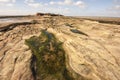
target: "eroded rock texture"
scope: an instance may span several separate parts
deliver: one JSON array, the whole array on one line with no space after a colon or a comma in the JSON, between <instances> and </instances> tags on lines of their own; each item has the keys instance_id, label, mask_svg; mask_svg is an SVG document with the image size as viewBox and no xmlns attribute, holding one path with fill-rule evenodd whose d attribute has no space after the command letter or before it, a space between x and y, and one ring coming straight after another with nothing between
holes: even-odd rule
<instances>
[{"instance_id":1,"label":"eroded rock texture","mask_svg":"<svg viewBox=\"0 0 120 80\"><path fill-rule=\"evenodd\" d=\"M31 62L32 58L32 54L30 50L27 48L29 47L24 44L25 39L29 38L31 36L40 34L40 29L38 29L38 25L17 25L16 27L11 30L9 30L5 32L1 32L0 39L0 80L34 80L34 77L31 70L32 63Z\"/></svg>"},{"instance_id":2,"label":"eroded rock texture","mask_svg":"<svg viewBox=\"0 0 120 80\"><path fill-rule=\"evenodd\" d=\"M39 36L41 32L40 31L41 29L45 29L49 32L53 33L57 39L63 42L63 46L66 53L67 58L66 62L68 70L71 72L75 79L76 80L120 80L120 25L110 24L100 23L96 21L92 21L74 18L66 17L50 17L48 18L43 18L39 20L37 19L39 23L33 24L28 24L16 25L13 29L1 32L0 33L0 80L35 80L35 76L32 70L33 66L32 53L30 49L25 44L25 40L30 38L32 36Z\"/></svg>"}]
</instances>

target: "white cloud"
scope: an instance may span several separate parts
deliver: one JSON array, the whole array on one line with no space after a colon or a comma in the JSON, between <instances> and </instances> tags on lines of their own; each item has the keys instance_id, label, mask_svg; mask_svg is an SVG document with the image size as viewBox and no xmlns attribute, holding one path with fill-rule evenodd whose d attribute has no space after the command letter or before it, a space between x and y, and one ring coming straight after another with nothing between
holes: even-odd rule
<instances>
[{"instance_id":1,"label":"white cloud","mask_svg":"<svg viewBox=\"0 0 120 80\"><path fill-rule=\"evenodd\" d=\"M42 5L39 3L28 3L28 6L35 8L37 8Z\"/></svg>"},{"instance_id":2,"label":"white cloud","mask_svg":"<svg viewBox=\"0 0 120 80\"><path fill-rule=\"evenodd\" d=\"M73 4L73 1L71 0L66 0L62 3L70 5L71 4Z\"/></svg>"},{"instance_id":3,"label":"white cloud","mask_svg":"<svg viewBox=\"0 0 120 80\"><path fill-rule=\"evenodd\" d=\"M120 18L120 0L112 0L115 2L112 3L113 5L107 8L107 13L108 13L112 16L117 16L118 17L119 16Z\"/></svg>"},{"instance_id":4,"label":"white cloud","mask_svg":"<svg viewBox=\"0 0 120 80\"><path fill-rule=\"evenodd\" d=\"M32 0L25 0L25 3L34 3L36 1Z\"/></svg>"},{"instance_id":5,"label":"white cloud","mask_svg":"<svg viewBox=\"0 0 120 80\"><path fill-rule=\"evenodd\" d=\"M58 1L59 2L51 1L50 4L53 5L68 5L77 6L81 8L85 8L85 3L84 2L79 0L80 1L67 0L62 1L64 2Z\"/></svg>"},{"instance_id":6,"label":"white cloud","mask_svg":"<svg viewBox=\"0 0 120 80\"><path fill-rule=\"evenodd\" d=\"M59 1L58 2L52 1L49 3L52 5L56 4L61 5L68 5L73 4L73 1L71 0L64 0L63 2Z\"/></svg>"},{"instance_id":7,"label":"white cloud","mask_svg":"<svg viewBox=\"0 0 120 80\"><path fill-rule=\"evenodd\" d=\"M46 3L43 5L47 6L50 4Z\"/></svg>"},{"instance_id":8,"label":"white cloud","mask_svg":"<svg viewBox=\"0 0 120 80\"><path fill-rule=\"evenodd\" d=\"M8 9L4 9L6 10L3 9L1 10L0 11L0 15L15 15L16 13L16 15L22 11L20 10Z\"/></svg>"},{"instance_id":9,"label":"white cloud","mask_svg":"<svg viewBox=\"0 0 120 80\"><path fill-rule=\"evenodd\" d=\"M51 13L60 14L66 15L70 13L70 12L69 8L56 7L43 7L39 9L39 12Z\"/></svg>"},{"instance_id":10,"label":"white cloud","mask_svg":"<svg viewBox=\"0 0 120 80\"><path fill-rule=\"evenodd\" d=\"M116 11L120 11L120 5L114 5L113 7L108 10L112 10L113 12L113 10Z\"/></svg>"},{"instance_id":11,"label":"white cloud","mask_svg":"<svg viewBox=\"0 0 120 80\"><path fill-rule=\"evenodd\" d=\"M81 8L85 8L86 5L85 4L83 1L78 1L74 3L74 5L79 6Z\"/></svg>"},{"instance_id":12,"label":"white cloud","mask_svg":"<svg viewBox=\"0 0 120 80\"><path fill-rule=\"evenodd\" d=\"M114 0L114 2L118 4L119 2L120 4L120 0Z\"/></svg>"},{"instance_id":13,"label":"white cloud","mask_svg":"<svg viewBox=\"0 0 120 80\"><path fill-rule=\"evenodd\" d=\"M120 10L120 5L115 5L115 7L113 7L117 10Z\"/></svg>"},{"instance_id":14,"label":"white cloud","mask_svg":"<svg viewBox=\"0 0 120 80\"><path fill-rule=\"evenodd\" d=\"M56 4L56 2L52 1L49 3L52 5Z\"/></svg>"},{"instance_id":15,"label":"white cloud","mask_svg":"<svg viewBox=\"0 0 120 80\"><path fill-rule=\"evenodd\" d=\"M11 7L15 4L9 3L7 4L5 5Z\"/></svg>"},{"instance_id":16,"label":"white cloud","mask_svg":"<svg viewBox=\"0 0 120 80\"><path fill-rule=\"evenodd\" d=\"M1 10L0 13L6 13L9 12L7 13L11 12L15 13L16 12L21 12L23 10L13 9L9 9L5 10Z\"/></svg>"},{"instance_id":17,"label":"white cloud","mask_svg":"<svg viewBox=\"0 0 120 80\"><path fill-rule=\"evenodd\" d=\"M13 3L17 2L15 1L17 0L12 0Z\"/></svg>"},{"instance_id":18,"label":"white cloud","mask_svg":"<svg viewBox=\"0 0 120 80\"><path fill-rule=\"evenodd\" d=\"M20 9L1 9L0 11L0 15L25 15L34 14L34 12L32 12L29 10L24 10L24 11Z\"/></svg>"},{"instance_id":19,"label":"white cloud","mask_svg":"<svg viewBox=\"0 0 120 80\"><path fill-rule=\"evenodd\" d=\"M113 11L113 10L119 12L120 12L120 0L112 0L114 1L113 6L112 5L109 9Z\"/></svg>"},{"instance_id":20,"label":"white cloud","mask_svg":"<svg viewBox=\"0 0 120 80\"><path fill-rule=\"evenodd\" d=\"M13 6L16 1L17 0L0 0L0 6L9 6L9 7Z\"/></svg>"},{"instance_id":21,"label":"white cloud","mask_svg":"<svg viewBox=\"0 0 120 80\"><path fill-rule=\"evenodd\" d=\"M38 8L39 7L43 5L40 3L35 2L35 0L25 0L25 3L29 6L34 8Z\"/></svg>"},{"instance_id":22,"label":"white cloud","mask_svg":"<svg viewBox=\"0 0 120 80\"><path fill-rule=\"evenodd\" d=\"M11 0L0 0L0 2L9 2Z\"/></svg>"},{"instance_id":23,"label":"white cloud","mask_svg":"<svg viewBox=\"0 0 120 80\"><path fill-rule=\"evenodd\" d=\"M0 0L0 3L12 3L16 2L16 0Z\"/></svg>"}]
</instances>

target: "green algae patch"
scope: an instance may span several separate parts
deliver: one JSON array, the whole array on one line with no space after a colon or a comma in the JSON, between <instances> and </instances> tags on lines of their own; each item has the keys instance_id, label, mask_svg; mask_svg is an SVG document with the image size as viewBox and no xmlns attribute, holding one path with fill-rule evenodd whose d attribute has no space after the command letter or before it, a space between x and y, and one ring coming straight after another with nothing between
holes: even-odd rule
<instances>
[{"instance_id":1,"label":"green algae patch","mask_svg":"<svg viewBox=\"0 0 120 80\"><path fill-rule=\"evenodd\" d=\"M28 38L25 42L27 46L28 45L36 59L35 63L36 61L35 69L36 79L39 80L39 79L42 80L74 80L71 74L67 69L66 67L65 52L63 48L62 47L62 42L58 41L53 34L48 32L44 30L42 30L41 33L42 34L38 37L34 36L29 39Z\"/></svg>"}]
</instances>

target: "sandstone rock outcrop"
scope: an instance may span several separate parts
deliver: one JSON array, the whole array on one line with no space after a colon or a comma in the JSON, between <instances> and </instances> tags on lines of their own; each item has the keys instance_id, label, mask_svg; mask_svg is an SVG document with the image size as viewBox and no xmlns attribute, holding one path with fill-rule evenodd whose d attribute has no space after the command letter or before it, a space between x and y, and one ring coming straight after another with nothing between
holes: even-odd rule
<instances>
[{"instance_id":1,"label":"sandstone rock outcrop","mask_svg":"<svg viewBox=\"0 0 120 80\"><path fill-rule=\"evenodd\" d=\"M30 37L34 35L36 35L40 34L40 28L39 30L38 25L29 25L25 24L27 25L17 25L11 30L5 31L7 32L1 32L0 37L0 80L34 80L34 77L32 73L32 54L28 47L29 46L26 46L24 41Z\"/></svg>"},{"instance_id":2,"label":"sandstone rock outcrop","mask_svg":"<svg viewBox=\"0 0 120 80\"><path fill-rule=\"evenodd\" d=\"M66 63L68 69L72 74L74 76L75 80L120 80L120 30L120 25L114 24L110 24L100 23L96 21L93 21L75 18L68 17L64 17L60 16L62 17L57 17L47 18L39 20L39 23L33 24L23 24L15 25L12 29L8 29L4 31L4 28L0 34L0 80L35 80L35 75L33 69L34 67L35 69L33 58L33 54L27 45L25 45L25 40L28 39L33 36L38 36L41 34L40 29L45 29L49 32L53 33L57 39L63 42L63 47L65 51L67 59Z\"/></svg>"}]
</instances>

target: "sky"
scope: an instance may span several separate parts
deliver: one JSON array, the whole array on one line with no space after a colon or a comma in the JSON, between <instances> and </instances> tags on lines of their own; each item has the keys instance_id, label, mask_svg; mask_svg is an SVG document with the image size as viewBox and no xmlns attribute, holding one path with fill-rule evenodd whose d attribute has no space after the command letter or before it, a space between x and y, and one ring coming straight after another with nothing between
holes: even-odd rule
<instances>
[{"instance_id":1,"label":"sky","mask_svg":"<svg viewBox=\"0 0 120 80\"><path fill-rule=\"evenodd\" d=\"M36 12L51 13L55 13L64 15L69 16L98 16L115 17L120 17L120 0L0 0L0 15L32 15L38 13Z\"/></svg>"}]
</instances>

